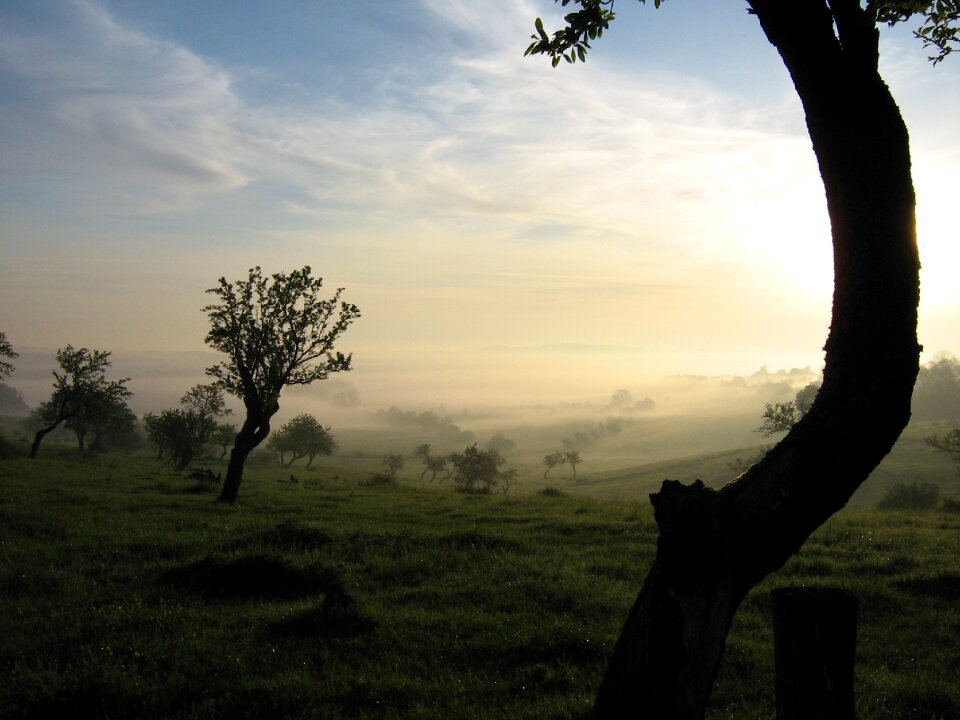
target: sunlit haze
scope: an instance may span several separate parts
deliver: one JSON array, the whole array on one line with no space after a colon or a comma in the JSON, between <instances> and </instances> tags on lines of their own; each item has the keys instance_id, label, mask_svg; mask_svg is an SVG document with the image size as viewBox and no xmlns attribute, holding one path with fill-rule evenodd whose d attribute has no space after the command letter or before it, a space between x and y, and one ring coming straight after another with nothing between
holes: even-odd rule
<instances>
[{"instance_id":1,"label":"sunlit haze","mask_svg":"<svg viewBox=\"0 0 960 720\"><path fill-rule=\"evenodd\" d=\"M749 375L761 367L820 369L829 320L832 274L829 229L822 189L798 101L780 59L742 3L677 0L660 8L622 0L617 20L583 65L552 67L543 57L522 57L536 16L557 28L561 8L549 0L438 0L222 4L206 0L5 0L0 11L0 325L22 357L11 380L33 405L49 393L49 368L30 365L67 344L115 351L118 368L134 375L135 408L175 401L215 358L204 354L206 288L259 264L267 273L309 265L364 314L343 338L340 350L354 353L355 370L335 382L355 390L364 408L446 405L453 408L589 401L625 387L639 397L668 375ZM907 27L883 32L881 67L911 131L923 271L920 337L927 354L960 348L957 193L960 183L960 58L932 67ZM332 389L317 388L300 397L325 398Z\"/></svg>"}]
</instances>

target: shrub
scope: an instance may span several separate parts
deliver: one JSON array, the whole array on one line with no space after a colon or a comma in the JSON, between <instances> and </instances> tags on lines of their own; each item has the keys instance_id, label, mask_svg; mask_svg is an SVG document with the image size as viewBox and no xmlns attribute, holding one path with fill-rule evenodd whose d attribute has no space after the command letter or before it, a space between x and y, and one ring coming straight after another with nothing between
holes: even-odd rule
<instances>
[{"instance_id":1,"label":"shrub","mask_svg":"<svg viewBox=\"0 0 960 720\"><path fill-rule=\"evenodd\" d=\"M566 497L567 493L557 488L551 486L547 486L540 490L537 494L541 496L548 497Z\"/></svg>"},{"instance_id":2,"label":"shrub","mask_svg":"<svg viewBox=\"0 0 960 720\"><path fill-rule=\"evenodd\" d=\"M928 510L936 508L939 500L940 488L934 484L920 481L907 484L897 482L890 488L880 500L877 505L877 510Z\"/></svg>"},{"instance_id":3,"label":"shrub","mask_svg":"<svg viewBox=\"0 0 960 720\"><path fill-rule=\"evenodd\" d=\"M396 477L386 473L381 472L374 474L367 480L360 483L361 485L370 487L388 485L397 485Z\"/></svg>"}]
</instances>

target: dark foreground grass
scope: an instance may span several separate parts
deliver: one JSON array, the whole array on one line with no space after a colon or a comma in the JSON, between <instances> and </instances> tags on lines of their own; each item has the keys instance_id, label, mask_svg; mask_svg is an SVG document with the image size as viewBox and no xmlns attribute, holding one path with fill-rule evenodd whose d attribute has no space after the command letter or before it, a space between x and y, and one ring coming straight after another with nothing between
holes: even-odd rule
<instances>
[{"instance_id":1,"label":"dark foreground grass","mask_svg":"<svg viewBox=\"0 0 960 720\"><path fill-rule=\"evenodd\" d=\"M106 458L99 462L0 461L0 715L5 718L107 717L112 718L584 718L610 651L654 553L655 527L646 503L603 503L576 497L475 497L391 487L361 487L340 481L282 484L254 469L234 507L214 503L214 489L157 469L148 458ZM776 585L827 584L851 588L862 601L856 696L860 718L960 718L960 517L939 514L871 514L839 516L812 538L799 557L748 597L733 627L710 714L712 718L774 718L769 590Z\"/></svg>"}]
</instances>

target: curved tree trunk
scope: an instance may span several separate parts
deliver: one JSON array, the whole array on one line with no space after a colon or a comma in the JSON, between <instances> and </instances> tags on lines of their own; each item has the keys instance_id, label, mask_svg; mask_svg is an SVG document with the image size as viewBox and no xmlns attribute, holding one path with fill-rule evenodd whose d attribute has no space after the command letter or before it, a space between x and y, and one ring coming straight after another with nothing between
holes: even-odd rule
<instances>
[{"instance_id":1,"label":"curved tree trunk","mask_svg":"<svg viewBox=\"0 0 960 720\"><path fill-rule=\"evenodd\" d=\"M45 436L52 431L62 422L59 419L56 423L41 429L36 432L30 450L29 457L34 459L36 458L41 444Z\"/></svg>"},{"instance_id":2,"label":"curved tree trunk","mask_svg":"<svg viewBox=\"0 0 960 720\"><path fill-rule=\"evenodd\" d=\"M242 479L245 462L251 451L265 439L269 433L270 427L269 421L279 409L279 405L275 402L271 407L263 411L249 405L244 423L237 435L228 463L227 472L220 495L218 500L231 503L236 500Z\"/></svg>"},{"instance_id":3,"label":"curved tree trunk","mask_svg":"<svg viewBox=\"0 0 960 720\"><path fill-rule=\"evenodd\" d=\"M911 395L919 360L916 326L919 289L915 217L907 132L898 109L877 71L877 32L874 19L854 0L749 0L770 42L778 49L802 101L825 189L833 236L835 281L831 328L827 342L823 385L813 407L759 463L719 491L667 481L651 498L660 532L656 557L643 588L628 617L596 699L594 711L597 718L703 718L733 615L749 590L798 551L809 535L844 505L890 449L909 420Z\"/></svg>"}]
</instances>

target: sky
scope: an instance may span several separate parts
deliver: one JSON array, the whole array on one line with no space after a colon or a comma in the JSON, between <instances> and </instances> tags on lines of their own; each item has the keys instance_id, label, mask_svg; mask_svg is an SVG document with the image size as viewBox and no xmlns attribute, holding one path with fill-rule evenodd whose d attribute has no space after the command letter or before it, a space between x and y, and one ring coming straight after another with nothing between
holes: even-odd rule
<instances>
[{"instance_id":1,"label":"sky","mask_svg":"<svg viewBox=\"0 0 960 720\"><path fill-rule=\"evenodd\" d=\"M826 205L798 99L774 49L739 0L668 0L661 8L620 0L617 19L583 65L552 67L544 57L523 57L536 16L559 28L561 8L549 0L366 0L354 2L237 0L4 0L0 8L0 325L16 349L42 355L66 344L112 350L117 358L167 357L203 379L206 289L257 264L269 273L308 266L363 312L338 348L354 354L354 371L346 378L367 403L551 402L628 388L671 374L747 374L759 368L820 367L829 318L832 268ZM911 131L923 274L920 337L927 354L960 350L959 242L954 207L960 182L960 58L932 67L907 27L882 32L881 67Z\"/></svg>"}]
</instances>

